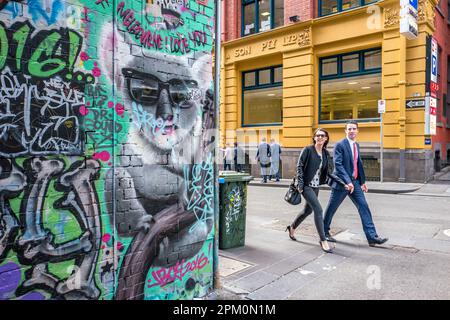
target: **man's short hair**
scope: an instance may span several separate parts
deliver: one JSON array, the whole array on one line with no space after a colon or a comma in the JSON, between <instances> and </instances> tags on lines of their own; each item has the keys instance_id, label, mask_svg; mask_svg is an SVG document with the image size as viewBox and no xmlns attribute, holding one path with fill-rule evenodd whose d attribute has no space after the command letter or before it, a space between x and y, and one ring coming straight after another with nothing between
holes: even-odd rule
<instances>
[{"instance_id":1,"label":"man's short hair","mask_svg":"<svg viewBox=\"0 0 450 320\"><path fill-rule=\"evenodd\" d=\"M349 124L353 124L356 125L357 129L358 127L358 122L354 120L350 120L346 122L346 124L345 128L347 129L347 127Z\"/></svg>"}]
</instances>

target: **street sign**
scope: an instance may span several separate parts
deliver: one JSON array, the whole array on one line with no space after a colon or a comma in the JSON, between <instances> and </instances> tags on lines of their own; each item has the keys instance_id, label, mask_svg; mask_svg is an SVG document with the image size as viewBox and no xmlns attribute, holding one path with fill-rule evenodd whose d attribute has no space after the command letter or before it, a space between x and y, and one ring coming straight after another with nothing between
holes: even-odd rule
<instances>
[{"instance_id":1,"label":"street sign","mask_svg":"<svg viewBox=\"0 0 450 320\"><path fill-rule=\"evenodd\" d=\"M406 103L406 108L420 108L425 107L425 100L407 100Z\"/></svg>"},{"instance_id":2,"label":"street sign","mask_svg":"<svg viewBox=\"0 0 450 320\"><path fill-rule=\"evenodd\" d=\"M381 114L385 113L386 111L386 101L384 100L378 100L378 113Z\"/></svg>"},{"instance_id":3,"label":"street sign","mask_svg":"<svg viewBox=\"0 0 450 320\"><path fill-rule=\"evenodd\" d=\"M425 100L425 129L424 131L425 135L436 135L436 124L437 126L436 117L436 111L437 103L436 98L431 97L427 96Z\"/></svg>"},{"instance_id":4,"label":"street sign","mask_svg":"<svg viewBox=\"0 0 450 320\"><path fill-rule=\"evenodd\" d=\"M418 34L418 26L417 22L418 18L418 0L400 0L400 33L408 39L411 40L417 38Z\"/></svg>"},{"instance_id":5,"label":"street sign","mask_svg":"<svg viewBox=\"0 0 450 320\"><path fill-rule=\"evenodd\" d=\"M425 138L425 145L431 145L431 139L429 138Z\"/></svg>"},{"instance_id":6,"label":"street sign","mask_svg":"<svg viewBox=\"0 0 450 320\"><path fill-rule=\"evenodd\" d=\"M431 44L431 69L430 67L431 79L430 77L431 82L437 83L438 63L438 46L437 41L433 38L432 37Z\"/></svg>"}]
</instances>

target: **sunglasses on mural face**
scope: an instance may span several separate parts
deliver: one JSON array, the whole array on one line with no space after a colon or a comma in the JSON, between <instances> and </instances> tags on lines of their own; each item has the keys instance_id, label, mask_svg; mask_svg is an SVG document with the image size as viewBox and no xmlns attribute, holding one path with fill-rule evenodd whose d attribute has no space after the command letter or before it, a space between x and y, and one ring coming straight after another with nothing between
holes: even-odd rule
<instances>
[{"instance_id":1,"label":"sunglasses on mural face","mask_svg":"<svg viewBox=\"0 0 450 320\"><path fill-rule=\"evenodd\" d=\"M191 80L171 79L165 83L152 74L139 72L133 69L125 68L121 70L127 81L128 92L132 99L141 104L154 104L158 101L161 91L165 89L170 96L172 102L180 106L180 108L190 108L193 104L187 102L192 96L194 90L198 89L198 82Z\"/></svg>"}]
</instances>

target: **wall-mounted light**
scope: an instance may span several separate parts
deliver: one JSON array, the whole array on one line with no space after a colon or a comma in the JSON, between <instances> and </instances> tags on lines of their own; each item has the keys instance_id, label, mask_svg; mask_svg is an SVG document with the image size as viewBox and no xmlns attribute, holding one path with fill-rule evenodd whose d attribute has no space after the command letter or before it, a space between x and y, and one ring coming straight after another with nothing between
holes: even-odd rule
<instances>
[{"instance_id":1,"label":"wall-mounted light","mask_svg":"<svg viewBox=\"0 0 450 320\"><path fill-rule=\"evenodd\" d=\"M298 15L294 15L294 16L289 17L290 22L298 22L300 21L300 17Z\"/></svg>"}]
</instances>

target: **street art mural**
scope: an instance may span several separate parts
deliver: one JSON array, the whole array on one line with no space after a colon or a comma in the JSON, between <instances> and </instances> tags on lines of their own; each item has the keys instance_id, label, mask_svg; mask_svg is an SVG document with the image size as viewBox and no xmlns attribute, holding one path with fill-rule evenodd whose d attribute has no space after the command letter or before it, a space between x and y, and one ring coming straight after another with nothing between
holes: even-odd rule
<instances>
[{"instance_id":1,"label":"street art mural","mask_svg":"<svg viewBox=\"0 0 450 320\"><path fill-rule=\"evenodd\" d=\"M214 182L215 178L214 155L216 140L212 68L214 13L213 1L181 0L140 1L94 0L64 1L30 0L26 2L4 0L0 5L0 299L190 299L206 295L213 285L214 241Z\"/></svg>"}]
</instances>

